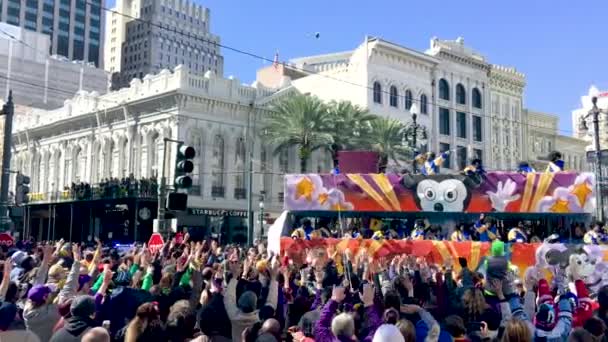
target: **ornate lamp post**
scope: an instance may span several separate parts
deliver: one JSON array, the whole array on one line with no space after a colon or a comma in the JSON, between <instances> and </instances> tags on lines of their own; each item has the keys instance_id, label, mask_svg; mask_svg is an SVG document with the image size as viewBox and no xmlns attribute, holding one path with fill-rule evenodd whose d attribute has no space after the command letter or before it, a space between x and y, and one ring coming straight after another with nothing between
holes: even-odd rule
<instances>
[{"instance_id":1,"label":"ornate lamp post","mask_svg":"<svg viewBox=\"0 0 608 342\"><path fill-rule=\"evenodd\" d=\"M412 121L406 125L406 128L404 134L404 139L408 144L411 149L413 154L412 166L412 170L413 174L418 173L417 162L415 158L418 152L417 150L419 145L425 145L427 138L427 132L426 127L417 123L418 107L416 103L413 103L410 108L410 112L412 116Z\"/></svg>"},{"instance_id":2,"label":"ornate lamp post","mask_svg":"<svg viewBox=\"0 0 608 342\"><path fill-rule=\"evenodd\" d=\"M600 109L597 105L598 96L592 96L592 102L593 106L586 115L580 118L579 131L587 134L589 130L587 124L588 117L592 117L593 129L595 160L596 194L597 214L597 221L603 222L604 218L603 203L603 198L601 188L602 179L601 158L599 123L599 118L600 114L608 114L608 110L604 109Z\"/></svg>"},{"instance_id":3,"label":"ornate lamp post","mask_svg":"<svg viewBox=\"0 0 608 342\"><path fill-rule=\"evenodd\" d=\"M260 215L259 219L260 221L260 238L263 238L264 234L264 206L265 206L264 202L264 198L263 195L260 199L259 203Z\"/></svg>"}]
</instances>

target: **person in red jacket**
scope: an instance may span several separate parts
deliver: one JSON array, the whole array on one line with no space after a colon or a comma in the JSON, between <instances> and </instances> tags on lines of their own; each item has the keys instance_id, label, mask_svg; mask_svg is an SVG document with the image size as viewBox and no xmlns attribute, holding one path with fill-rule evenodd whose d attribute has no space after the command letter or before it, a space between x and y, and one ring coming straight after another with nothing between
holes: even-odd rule
<instances>
[{"instance_id":1,"label":"person in red jacket","mask_svg":"<svg viewBox=\"0 0 608 342\"><path fill-rule=\"evenodd\" d=\"M573 315L573 328L582 327L587 320L592 317L595 310L599 308L598 302L592 300L589 296L589 292L584 282L580 279L575 281L575 285L576 293L578 298L578 302Z\"/></svg>"}]
</instances>

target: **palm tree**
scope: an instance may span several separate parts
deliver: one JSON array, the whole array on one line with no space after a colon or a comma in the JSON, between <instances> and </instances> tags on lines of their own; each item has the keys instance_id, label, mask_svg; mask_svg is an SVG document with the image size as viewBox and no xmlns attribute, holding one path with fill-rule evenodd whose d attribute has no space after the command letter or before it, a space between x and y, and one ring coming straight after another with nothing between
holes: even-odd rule
<instances>
[{"instance_id":1,"label":"palm tree","mask_svg":"<svg viewBox=\"0 0 608 342\"><path fill-rule=\"evenodd\" d=\"M328 106L328 110L332 121L332 128L333 143L329 148L335 167L337 164L337 152L341 150L347 150L359 148L369 143L369 123L377 117L370 113L365 109L353 104L349 101L331 101Z\"/></svg>"},{"instance_id":2,"label":"palm tree","mask_svg":"<svg viewBox=\"0 0 608 342\"><path fill-rule=\"evenodd\" d=\"M307 163L313 151L330 146L333 142L332 136L329 132L331 125L330 115L322 101L313 96L301 95L297 95L281 101L272 106L272 113L269 117L264 128L266 143L276 146L274 153L277 154L283 150L292 147L297 147L300 161L300 171L304 174L307 170Z\"/></svg>"},{"instance_id":3,"label":"palm tree","mask_svg":"<svg viewBox=\"0 0 608 342\"><path fill-rule=\"evenodd\" d=\"M376 119L370 122L370 140L369 144L370 148L379 154L379 169L383 174L386 170L389 158L399 166L399 160L402 160L410 154L410 148L403 143L403 139L406 127L401 121L394 119L383 117L377 117Z\"/></svg>"}]
</instances>

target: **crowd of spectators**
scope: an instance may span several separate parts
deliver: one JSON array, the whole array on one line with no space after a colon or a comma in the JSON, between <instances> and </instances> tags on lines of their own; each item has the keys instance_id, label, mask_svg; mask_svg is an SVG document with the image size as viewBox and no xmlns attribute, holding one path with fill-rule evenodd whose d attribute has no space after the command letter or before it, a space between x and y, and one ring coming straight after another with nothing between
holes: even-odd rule
<instances>
[{"instance_id":1,"label":"crowd of spectators","mask_svg":"<svg viewBox=\"0 0 608 342\"><path fill-rule=\"evenodd\" d=\"M103 179L98 185L94 186L88 183L72 183L70 187L66 189L72 199L83 200L103 198L112 198L135 197L152 198L157 196L158 188L158 184L156 178L147 178L135 179L132 174L130 177L116 178L111 178Z\"/></svg>"}]
</instances>

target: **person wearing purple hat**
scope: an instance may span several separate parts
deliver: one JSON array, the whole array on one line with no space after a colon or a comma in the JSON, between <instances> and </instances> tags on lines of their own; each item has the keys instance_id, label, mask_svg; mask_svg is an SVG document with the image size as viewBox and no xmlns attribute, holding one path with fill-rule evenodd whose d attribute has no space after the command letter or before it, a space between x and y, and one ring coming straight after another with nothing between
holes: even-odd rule
<instances>
[{"instance_id":1,"label":"person wearing purple hat","mask_svg":"<svg viewBox=\"0 0 608 342\"><path fill-rule=\"evenodd\" d=\"M74 256L74 261L65 284L59 293L56 303L53 303L51 296L57 291L55 284L43 284L46 279L37 277L36 283L29 291L27 295L28 300L24 309L23 316L27 329L32 331L43 341L49 341L53 334L53 329L56 324L61 318L59 311L59 305L64 303L75 296L77 292L81 287L79 281L79 266L80 254L79 249L76 247L72 249ZM47 268L52 250L50 246L46 246L45 253L41 269L45 270Z\"/></svg>"},{"instance_id":2,"label":"person wearing purple hat","mask_svg":"<svg viewBox=\"0 0 608 342\"><path fill-rule=\"evenodd\" d=\"M28 292L27 296L28 300L25 307L23 316L27 329L33 332L43 341L48 341L52 335L53 328L54 326L60 318L60 316L57 305L48 303L49 301L49 296L56 290L50 286L42 285L34 285Z\"/></svg>"}]
</instances>

